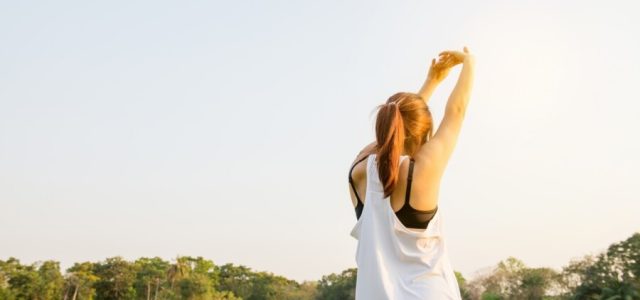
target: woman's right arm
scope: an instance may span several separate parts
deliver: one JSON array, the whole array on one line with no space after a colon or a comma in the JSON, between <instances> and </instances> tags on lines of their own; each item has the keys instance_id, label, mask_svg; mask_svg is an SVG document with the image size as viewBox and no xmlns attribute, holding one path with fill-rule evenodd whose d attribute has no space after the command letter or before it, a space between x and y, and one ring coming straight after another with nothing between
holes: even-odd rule
<instances>
[{"instance_id":1,"label":"woman's right arm","mask_svg":"<svg viewBox=\"0 0 640 300\"><path fill-rule=\"evenodd\" d=\"M440 175L443 172L455 147L466 111L472 88L474 77L474 70L475 60L465 47L464 52L452 51L444 51L445 59L450 61L454 65L461 63L463 64L458 80L447 102L443 119L432 139L427 143L422 146L416 155L417 161L422 160L441 170Z\"/></svg>"}]
</instances>

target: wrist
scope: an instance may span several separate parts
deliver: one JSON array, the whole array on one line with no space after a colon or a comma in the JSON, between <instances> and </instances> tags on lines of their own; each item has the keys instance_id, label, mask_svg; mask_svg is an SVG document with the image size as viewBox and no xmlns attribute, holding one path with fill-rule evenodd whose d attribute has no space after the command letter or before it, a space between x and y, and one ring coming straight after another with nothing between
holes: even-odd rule
<instances>
[{"instance_id":1,"label":"wrist","mask_svg":"<svg viewBox=\"0 0 640 300\"><path fill-rule=\"evenodd\" d=\"M427 88L433 88L437 87L437 85L441 83L442 80L439 80L435 78L431 77L427 77L427 78L425 81L424 86Z\"/></svg>"},{"instance_id":2,"label":"wrist","mask_svg":"<svg viewBox=\"0 0 640 300\"><path fill-rule=\"evenodd\" d=\"M464 59L463 62L463 64L474 64L475 62L475 57L471 54L467 54Z\"/></svg>"},{"instance_id":3,"label":"wrist","mask_svg":"<svg viewBox=\"0 0 640 300\"><path fill-rule=\"evenodd\" d=\"M438 82L427 79L420 90L419 89L418 95L424 99L422 100L428 101L431 95L435 90L438 84Z\"/></svg>"}]
</instances>

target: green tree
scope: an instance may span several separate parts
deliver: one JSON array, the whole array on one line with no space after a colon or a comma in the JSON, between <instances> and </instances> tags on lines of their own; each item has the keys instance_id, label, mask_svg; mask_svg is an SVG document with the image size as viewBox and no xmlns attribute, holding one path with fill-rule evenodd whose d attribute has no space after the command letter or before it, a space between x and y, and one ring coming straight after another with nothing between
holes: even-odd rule
<instances>
[{"instance_id":1,"label":"green tree","mask_svg":"<svg viewBox=\"0 0 640 300\"><path fill-rule=\"evenodd\" d=\"M215 290L219 280L219 274L217 268L213 262L200 257L194 257L185 256L176 258L176 262L169 266L166 273L167 277L167 289L161 293L161 299L190 299L194 300L203 299L237 299L232 291L227 291L219 292Z\"/></svg>"},{"instance_id":2,"label":"green tree","mask_svg":"<svg viewBox=\"0 0 640 300\"><path fill-rule=\"evenodd\" d=\"M227 264L217 267L217 272L219 279L217 289L221 291L230 291L235 295L243 299L249 299L253 293L253 278L254 274L251 269L243 265L235 266L228 262Z\"/></svg>"},{"instance_id":3,"label":"green tree","mask_svg":"<svg viewBox=\"0 0 640 300\"><path fill-rule=\"evenodd\" d=\"M626 240L621 242L612 244L606 251L595 256L586 256L581 260L577 260L571 261L563 270L563 283L566 290L566 297L574 299L640 299L640 233L636 233Z\"/></svg>"},{"instance_id":4,"label":"green tree","mask_svg":"<svg viewBox=\"0 0 640 300\"><path fill-rule=\"evenodd\" d=\"M468 299L472 299L468 288L466 279L463 276L460 272L456 271L455 270L455 274L462 298L462 299L466 300Z\"/></svg>"},{"instance_id":5,"label":"green tree","mask_svg":"<svg viewBox=\"0 0 640 300\"><path fill-rule=\"evenodd\" d=\"M64 278L60 271L59 262L49 260L41 263L38 268L37 289L37 298L40 299L53 300L62 299L62 293L64 286Z\"/></svg>"},{"instance_id":6,"label":"green tree","mask_svg":"<svg viewBox=\"0 0 640 300\"><path fill-rule=\"evenodd\" d=\"M515 295L517 299L542 299L548 296L551 288L558 285L559 275L555 270L548 268L524 268L520 274L520 284L517 295Z\"/></svg>"},{"instance_id":7,"label":"green tree","mask_svg":"<svg viewBox=\"0 0 640 300\"><path fill-rule=\"evenodd\" d=\"M96 299L101 300L124 300L135 299L136 291L133 285L135 280L136 272L136 266L129 262L118 256L118 257L107 258L104 262L96 263L94 270L99 279L95 284L96 294Z\"/></svg>"},{"instance_id":8,"label":"green tree","mask_svg":"<svg viewBox=\"0 0 640 300\"><path fill-rule=\"evenodd\" d=\"M253 274L251 281L252 294L247 300L282 300L293 299L291 295L295 293L299 288L299 283L281 276L277 276L270 272L257 272Z\"/></svg>"},{"instance_id":9,"label":"green tree","mask_svg":"<svg viewBox=\"0 0 640 300\"><path fill-rule=\"evenodd\" d=\"M529 268L521 261L513 257L510 257L505 260L500 262L487 274L478 277L467 285L469 287L467 296L471 299L493 300L502 299L506 300L515 299L543 299L552 297L554 293L553 290L558 288L559 276L557 272L552 269L546 268Z\"/></svg>"},{"instance_id":10,"label":"green tree","mask_svg":"<svg viewBox=\"0 0 640 300\"><path fill-rule=\"evenodd\" d=\"M10 280L20 266L20 264L18 260L10 256L7 261L0 260L0 299L11 300L15 299L15 296L13 292L11 287Z\"/></svg>"},{"instance_id":11,"label":"green tree","mask_svg":"<svg viewBox=\"0 0 640 300\"><path fill-rule=\"evenodd\" d=\"M318 285L318 294L317 299L326 300L332 300L355 299L355 288L357 280L357 268L350 268L339 274L332 273L332 274L323 276Z\"/></svg>"},{"instance_id":12,"label":"green tree","mask_svg":"<svg viewBox=\"0 0 640 300\"><path fill-rule=\"evenodd\" d=\"M99 277L93 273L94 264L90 262L84 262L82 263L76 263L71 267L67 269L66 276L66 286L64 294L64 299L76 300L77 299L90 300L94 299L95 294L94 283L98 281Z\"/></svg>"},{"instance_id":13,"label":"green tree","mask_svg":"<svg viewBox=\"0 0 640 300\"><path fill-rule=\"evenodd\" d=\"M214 265L212 261L204 259L201 257L194 258L186 256L187 257L179 257L177 263L182 265L186 275L181 278L179 285L181 299L190 299L194 300L211 298L213 293L215 284L214 280Z\"/></svg>"},{"instance_id":14,"label":"green tree","mask_svg":"<svg viewBox=\"0 0 640 300\"><path fill-rule=\"evenodd\" d=\"M152 258L141 258L135 261L137 271L135 285L138 299L157 300L160 289L165 282L167 277L167 273L170 267L170 263L158 257Z\"/></svg>"},{"instance_id":15,"label":"green tree","mask_svg":"<svg viewBox=\"0 0 640 300\"><path fill-rule=\"evenodd\" d=\"M285 295L285 299L313 300L318 298L317 292L318 281L304 281L300 284L296 283L296 289L291 291Z\"/></svg>"},{"instance_id":16,"label":"green tree","mask_svg":"<svg viewBox=\"0 0 640 300\"><path fill-rule=\"evenodd\" d=\"M16 299L40 299L38 292L39 286L39 275L36 269L33 265L22 265L16 258L9 258L4 267L8 270L8 284L11 291L10 294L11 298Z\"/></svg>"}]
</instances>

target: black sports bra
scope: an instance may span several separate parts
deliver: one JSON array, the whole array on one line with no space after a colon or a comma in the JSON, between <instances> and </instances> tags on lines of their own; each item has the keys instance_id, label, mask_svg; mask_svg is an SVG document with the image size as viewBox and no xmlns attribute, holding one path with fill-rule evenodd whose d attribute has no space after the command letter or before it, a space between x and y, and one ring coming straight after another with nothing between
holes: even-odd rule
<instances>
[{"instance_id":1,"label":"black sports bra","mask_svg":"<svg viewBox=\"0 0 640 300\"><path fill-rule=\"evenodd\" d=\"M417 210L412 207L409 202L412 182L412 177L415 159L410 158L410 163L407 180L407 185L405 197L405 202L401 209L394 213L406 228L411 228L426 229L430 220L433 218L438 208L438 206L432 210ZM356 165L368 158L366 155L365 157L356 162L351 168L349 172L349 181L357 200L357 204L355 208L357 220L359 219L362 213L364 207L364 203L360 199L356 190L352 177L352 171Z\"/></svg>"}]
</instances>

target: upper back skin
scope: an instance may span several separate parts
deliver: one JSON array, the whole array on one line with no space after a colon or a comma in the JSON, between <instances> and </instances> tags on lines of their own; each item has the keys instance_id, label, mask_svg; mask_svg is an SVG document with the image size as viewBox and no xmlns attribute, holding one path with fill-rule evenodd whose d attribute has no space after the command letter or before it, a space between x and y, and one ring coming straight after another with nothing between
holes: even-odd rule
<instances>
[{"instance_id":1,"label":"upper back skin","mask_svg":"<svg viewBox=\"0 0 640 300\"><path fill-rule=\"evenodd\" d=\"M413 180L409 202L412 207L418 210L431 210L437 207L440 182L442 171L438 164L433 162L423 154L428 154L429 149L425 148L433 140L422 145L420 150L414 156L415 163L413 173ZM407 178L410 160L407 158L400 164L398 181L394 190L391 195L391 205L394 212L400 210L404 204L407 182ZM353 170L352 177L354 181L355 187L363 203L366 203L366 160L356 165ZM375 142L363 148L351 165L368 155L374 152ZM349 187L352 203L355 208L357 200L351 188ZM425 153L418 156L419 152Z\"/></svg>"}]
</instances>

